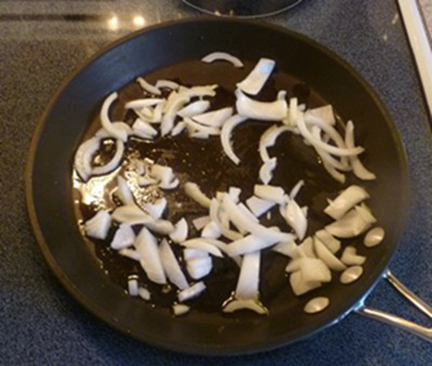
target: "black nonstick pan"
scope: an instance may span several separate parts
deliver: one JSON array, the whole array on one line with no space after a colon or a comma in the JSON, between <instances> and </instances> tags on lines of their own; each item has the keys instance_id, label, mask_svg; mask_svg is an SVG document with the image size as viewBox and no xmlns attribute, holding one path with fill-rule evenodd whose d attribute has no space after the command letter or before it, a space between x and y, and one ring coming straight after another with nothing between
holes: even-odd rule
<instances>
[{"instance_id":1,"label":"black nonstick pan","mask_svg":"<svg viewBox=\"0 0 432 366\"><path fill-rule=\"evenodd\" d=\"M30 153L26 178L29 214L37 238L48 263L57 277L78 302L98 317L115 328L138 339L163 348L189 353L212 355L242 354L266 350L295 342L339 321L350 312L362 308L363 300L385 273L402 231L408 207L408 172L404 149L397 131L382 103L367 83L343 60L319 44L297 33L265 24L225 19L200 19L173 22L152 27L126 37L98 54L68 80L54 97L37 126ZM248 70L262 56L276 60L277 68L273 83L268 86L268 94L262 98L270 98L275 90L285 88L310 105L331 103L342 120L352 119L355 123L359 141L366 149L365 164L379 176L376 182L364 184L372 196L370 206L386 232L385 242L372 249L359 249L361 254L367 254L363 277L347 287L337 281L298 298L290 292L287 280L283 273L284 258L274 256L268 277L261 290L270 310L270 316L259 316L245 311L227 315L215 310L212 296L229 290L215 282L208 299L196 303L196 309L183 317L174 317L167 307L150 305L125 294L122 274L102 259L110 255L85 240L80 232L72 182L73 156L80 143L98 121L98 112L105 97L113 91L120 90L120 95L137 96L132 84L138 75L147 75L150 82L162 78L169 78L185 83L205 85L223 79L227 89L247 71L233 71L228 64L205 65L196 60L213 51L229 52L244 60ZM198 168L182 169L193 180L202 169L208 169L207 189L214 190L228 184L249 184L259 168L256 150L258 137L263 130L262 124L257 123L234 134L234 145L245 161L245 167L240 174L227 159L220 158L220 146L211 142L188 143L184 142L160 141L156 149L149 149L147 153L156 159L168 151L174 162L180 164L182 153L188 148ZM281 139L282 168L275 178L277 183L291 187L300 177L321 182L323 190L336 192L338 188L311 157L307 146L297 143L295 138ZM330 297L331 305L325 311L311 316L302 309L307 300L320 295ZM321 187L303 192L300 198L310 206L323 204L318 198ZM227 96L220 100L221 105L229 103L231 99ZM123 112L117 108L113 113L120 118ZM369 311L369 315L379 317L381 313ZM281 274L274 275L278 267Z\"/></svg>"}]
</instances>

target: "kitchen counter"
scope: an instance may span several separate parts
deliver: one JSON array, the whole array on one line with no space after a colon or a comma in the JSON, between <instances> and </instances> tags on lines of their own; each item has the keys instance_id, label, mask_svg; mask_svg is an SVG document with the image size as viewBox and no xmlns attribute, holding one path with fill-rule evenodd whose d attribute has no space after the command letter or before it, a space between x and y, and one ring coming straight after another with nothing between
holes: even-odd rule
<instances>
[{"instance_id":1,"label":"kitchen counter","mask_svg":"<svg viewBox=\"0 0 432 366\"><path fill-rule=\"evenodd\" d=\"M108 327L79 306L57 281L45 262L34 236L27 216L24 192L24 172L29 146L37 121L51 97L65 78L92 55L111 42L139 28L169 20L201 15L185 6L179 1L157 0L47 1L0 1L0 223L0 365L89 365L191 365L195 364L228 365L414 365L432 364L432 345L408 333L353 314L346 317L343 321L308 339L288 347L255 355L231 358L210 358L183 355L157 349L134 340ZM411 185L411 199L410 214L406 229L390 266L394 274L411 289L432 304L432 144L430 127L418 77L396 3L391 0L369 1L304 0L302 4L287 12L264 20L302 33L324 44L352 64L376 90L389 110L401 134L409 158ZM381 282L365 302L370 306L397 314L427 326L432 322L412 307L385 282Z\"/></svg>"}]
</instances>

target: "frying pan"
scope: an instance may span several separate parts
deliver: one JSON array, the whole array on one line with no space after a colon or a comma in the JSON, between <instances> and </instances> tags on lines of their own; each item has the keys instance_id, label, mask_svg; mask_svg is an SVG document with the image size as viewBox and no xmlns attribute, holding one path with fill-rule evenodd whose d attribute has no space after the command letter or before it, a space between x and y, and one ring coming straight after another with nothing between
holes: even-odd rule
<instances>
[{"instance_id":1,"label":"frying pan","mask_svg":"<svg viewBox=\"0 0 432 366\"><path fill-rule=\"evenodd\" d=\"M302 35L277 27L258 23L227 19L198 19L171 22L146 29L128 36L102 51L68 79L52 100L39 122L32 142L26 177L26 192L29 213L33 228L44 255L53 272L75 299L91 312L113 327L138 339L159 347L187 353L214 355L226 355L250 353L286 345L306 337L339 321L353 310L398 325L430 339L425 329L395 317L364 307L363 300L387 271L387 267L401 234L408 208L408 174L405 153L398 133L386 110L370 86L344 61L324 47ZM71 182L73 155L98 113L102 101L110 93L123 87L140 75L145 75L195 60L215 50L221 50L234 54L251 64L263 56L277 60L278 74L286 74L304 85L308 85L319 99L332 103L342 120L353 119L362 145L366 148L365 163L379 177L376 182L366 184L373 198L370 204L381 225L386 229L386 239L381 245L369 250L363 276L353 284L344 286L334 281L329 285L297 298L286 290L272 295L269 317L242 312L227 316L219 312L193 311L184 317L175 318L166 307L154 307L130 297L104 273L79 231L73 203ZM303 306L310 299L320 295L330 297L331 304L325 311L312 315L304 313ZM431 310L390 276L393 283L425 312ZM198 72L189 68L184 77ZM289 287L281 273L285 288Z\"/></svg>"}]
</instances>

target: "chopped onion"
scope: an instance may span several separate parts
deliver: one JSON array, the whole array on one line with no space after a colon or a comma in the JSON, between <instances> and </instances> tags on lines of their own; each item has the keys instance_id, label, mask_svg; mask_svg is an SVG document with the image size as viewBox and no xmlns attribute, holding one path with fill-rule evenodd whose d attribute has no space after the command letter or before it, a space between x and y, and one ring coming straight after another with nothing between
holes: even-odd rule
<instances>
[{"instance_id":1,"label":"chopped onion","mask_svg":"<svg viewBox=\"0 0 432 366\"><path fill-rule=\"evenodd\" d=\"M287 204L285 213L284 217L286 221L294 230L298 238L301 240L303 239L306 233L308 221L304 213L300 207L294 199L289 199Z\"/></svg>"},{"instance_id":2,"label":"chopped onion","mask_svg":"<svg viewBox=\"0 0 432 366\"><path fill-rule=\"evenodd\" d=\"M218 225L213 221L211 221L205 225L203 229L201 234L203 238L207 238L218 239L222 234L222 232Z\"/></svg>"},{"instance_id":3,"label":"chopped onion","mask_svg":"<svg viewBox=\"0 0 432 366\"><path fill-rule=\"evenodd\" d=\"M150 139L154 138L157 134L157 130L153 128L150 124L144 121L139 118L137 118L134 123L132 127L133 128L133 132L132 133L137 136L146 139Z\"/></svg>"},{"instance_id":4,"label":"chopped onion","mask_svg":"<svg viewBox=\"0 0 432 366\"><path fill-rule=\"evenodd\" d=\"M219 128L232 116L233 112L233 108L231 107L224 108L212 111L206 113L193 116L193 120L201 124L213 127Z\"/></svg>"},{"instance_id":5,"label":"chopped onion","mask_svg":"<svg viewBox=\"0 0 432 366\"><path fill-rule=\"evenodd\" d=\"M270 157L268 153L267 148L275 145L277 139L282 132L290 131L290 128L286 126L281 126L273 125L262 134L260 138L259 145L259 151L261 158L263 162L270 160Z\"/></svg>"},{"instance_id":6,"label":"chopped onion","mask_svg":"<svg viewBox=\"0 0 432 366\"><path fill-rule=\"evenodd\" d=\"M127 248L125 248L120 250L119 249L119 254L128 258L136 261L140 261L141 260L141 256L139 252L135 250Z\"/></svg>"},{"instance_id":7,"label":"chopped onion","mask_svg":"<svg viewBox=\"0 0 432 366\"><path fill-rule=\"evenodd\" d=\"M212 84L214 85L200 86L196 86L180 91L180 89L179 88L179 93L186 96L190 98L197 97L202 97L207 96L214 97L216 94L215 89L219 86L216 84Z\"/></svg>"},{"instance_id":8,"label":"chopped onion","mask_svg":"<svg viewBox=\"0 0 432 366\"><path fill-rule=\"evenodd\" d=\"M218 135L220 134L220 130L218 128L214 127L205 126L192 120L191 118L185 118L183 121L191 134L198 132L203 133L209 136L212 135Z\"/></svg>"},{"instance_id":9,"label":"chopped onion","mask_svg":"<svg viewBox=\"0 0 432 366\"><path fill-rule=\"evenodd\" d=\"M301 257L316 258L315 252L314 249L314 241L311 237L307 237L302 243L298 245L297 250L298 253Z\"/></svg>"},{"instance_id":10,"label":"chopped onion","mask_svg":"<svg viewBox=\"0 0 432 366\"><path fill-rule=\"evenodd\" d=\"M277 163L277 158L273 158L268 160L260 167L259 174L260 179L263 183L267 185L271 180L273 177L273 171L276 167Z\"/></svg>"},{"instance_id":11,"label":"chopped onion","mask_svg":"<svg viewBox=\"0 0 432 366\"><path fill-rule=\"evenodd\" d=\"M165 272L167 276L169 281L179 288L181 291L189 287L189 285L184 274L183 273L177 260L169 244L164 238L159 247L160 256L162 265Z\"/></svg>"},{"instance_id":12,"label":"chopped onion","mask_svg":"<svg viewBox=\"0 0 432 366\"><path fill-rule=\"evenodd\" d=\"M101 210L83 225L88 236L98 239L102 239L102 240L106 239L108 232L110 228L112 219L110 214L105 210Z\"/></svg>"},{"instance_id":13,"label":"chopped onion","mask_svg":"<svg viewBox=\"0 0 432 366\"><path fill-rule=\"evenodd\" d=\"M189 306L182 304L174 304L173 307L173 312L175 316L179 316L187 313L188 311L189 313L190 308Z\"/></svg>"},{"instance_id":14,"label":"chopped onion","mask_svg":"<svg viewBox=\"0 0 432 366\"><path fill-rule=\"evenodd\" d=\"M178 243L182 242L186 240L188 235L188 226L187 221L183 218L176 223L174 227L175 227L174 231L169 235L171 239L172 240L177 243Z\"/></svg>"},{"instance_id":15,"label":"chopped onion","mask_svg":"<svg viewBox=\"0 0 432 366\"><path fill-rule=\"evenodd\" d=\"M122 249L127 248L133 245L135 240L135 234L131 226L127 224L121 224L117 230L112 241L111 242L110 247L113 249L118 250Z\"/></svg>"},{"instance_id":16,"label":"chopped onion","mask_svg":"<svg viewBox=\"0 0 432 366\"><path fill-rule=\"evenodd\" d=\"M124 149L124 145L122 141L118 139L117 141L116 139L116 151L113 157L106 165L94 167L92 170L92 175L103 175L108 173L114 170L120 165L122 157L123 157Z\"/></svg>"},{"instance_id":17,"label":"chopped onion","mask_svg":"<svg viewBox=\"0 0 432 366\"><path fill-rule=\"evenodd\" d=\"M243 299L239 300L237 299L233 299L235 300L230 300L223 308L223 312L227 313L231 313L239 310L246 309L250 310L262 315L266 315L269 313L268 311L259 301L250 299Z\"/></svg>"},{"instance_id":18,"label":"chopped onion","mask_svg":"<svg viewBox=\"0 0 432 366\"><path fill-rule=\"evenodd\" d=\"M280 187L268 185L255 185L254 188L254 194L260 198L269 201L274 202L281 205L285 203L285 194L284 190Z\"/></svg>"},{"instance_id":19,"label":"chopped onion","mask_svg":"<svg viewBox=\"0 0 432 366\"><path fill-rule=\"evenodd\" d=\"M191 259L187 261L187 270L192 279L198 280L206 276L211 272L212 268L212 258L209 256L205 257L200 257Z\"/></svg>"},{"instance_id":20,"label":"chopped onion","mask_svg":"<svg viewBox=\"0 0 432 366\"><path fill-rule=\"evenodd\" d=\"M223 149L225 153L229 158L231 160L237 165L240 163L240 159L236 155L233 150L232 146L231 137L233 129L238 125L246 121L245 117L238 115L233 115L223 124L221 132L221 142Z\"/></svg>"},{"instance_id":21,"label":"chopped onion","mask_svg":"<svg viewBox=\"0 0 432 366\"><path fill-rule=\"evenodd\" d=\"M233 202L238 203L240 199L241 189L237 187L230 187L228 191L228 193L233 201Z\"/></svg>"},{"instance_id":22,"label":"chopped onion","mask_svg":"<svg viewBox=\"0 0 432 366\"><path fill-rule=\"evenodd\" d=\"M324 210L325 213L331 217L336 220L340 218L357 204L370 197L364 188L355 185L351 185L351 186L347 188L341 193L332 201L329 200L329 204Z\"/></svg>"},{"instance_id":23,"label":"chopped onion","mask_svg":"<svg viewBox=\"0 0 432 366\"><path fill-rule=\"evenodd\" d=\"M134 202L133 195L126 181L123 177L119 176L117 178L117 187L116 194L121 201L125 205L133 204Z\"/></svg>"},{"instance_id":24,"label":"chopped onion","mask_svg":"<svg viewBox=\"0 0 432 366\"><path fill-rule=\"evenodd\" d=\"M138 294L140 298L146 301L150 300L151 296L151 294L148 289L141 287L139 287L138 290Z\"/></svg>"},{"instance_id":25,"label":"chopped onion","mask_svg":"<svg viewBox=\"0 0 432 366\"><path fill-rule=\"evenodd\" d=\"M187 288L188 289L183 290L178 294L178 298L180 302L183 302L188 300L197 296L207 288L203 282L198 282L192 286Z\"/></svg>"},{"instance_id":26,"label":"chopped onion","mask_svg":"<svg viewBox=\"0 0 432 366\"><path fill-rule=\"evenodd\" d=\"M315 233L315 235L330 251L334 254L340 250L341 246L341 242L328 232L325 230L320 230Z\"/></svg>"},{"instance_id":27,"label":"chopped onion","mask_svg":"<svg viewBox=\"0 0 432 366\"><path fill-rule=\"evenodd\" d=\"M153 220L153 219L145 223L146 227L152 231L163 235L169 235L174 232L175 228L173 224L170 221L166 220L158 219L160 220Z\"/></svg>"},{"instance_id":28,"label":"chopped onion","mask_svg":"<svg viewBox=\"0 0 432 366\"><path fill-rule=\"evenodd\" d=\"M235 67L237 68L241 68L243 67L243 63L236 57L231 55L231 54L224 52L214 52L207 55L200 60L203 62L208 63L212 63L212 62L221 60L229 62Z\"/></svg>"},{"instance_id":29,"label":"chopped onion","mask_svg":"<svg viewBox=\"0 0 432 366\"><path fill-rule=\"evenodd\" d=\"M211 200L201 191L199 187L196 183L188 182L184 185L184 187L185 193L191 198L195 201L202 206L206 208L210 208Z\"/></svg>"},{"instance_id":30,"label":"chopped onion","mask_svg":"<svg viewBox=\"0 0 432 366\"><path fill-rule=\"evenodd\" d=\"M131 276L128 280L128 292L130 296L138 296L138 282L136 277L134 275L133 277Z\"/></svg>"},{"instance_id":31,"label":"chopped onion","mask_svg":"<svg viewBox=\"0 0 432 366\"><path fill-rule=\"evenodd\" d=\"M243 258L240 272L235 292L235 297L238 299L249 299L258 300L259 294L259 281L260 263L261 255L260 251L257 251L244 255Z\"/></svg>"},{"instance_id":32,"label":"chopped onion","mask_svg":"<svg viewBox=\"0 0 432 366\"><path fill-rule=\"evenodd\" d=\"M123 142L127 142L127 132L124 130L117 127L113 125L109 117L109 109L113 102L118 98L118 93L114 92L107 97L103 103L100 114L101 123L103 128L106 130L109 135L118 139Z\"/></svg>"},{"instance_id":33,"label":"chopped onion","mask_svg":"<svg viewBox=\"0 0 432 366\"><path fill-rule=\"evenodd\" d=\"M302 276L302 280L306 282L330 282L332 277L329 269L325 263L321 259L311 258L300 258L301 263L300 268Z\"/></svg>"},{"instance_id":34,"label":"chopped onion","mask_svg":"<svg viewBox=\"0 0 432 366\"><path fill-rule=\"evenodd\" d=\"M205 251L217 257L223 257L223 255L219 248L215 245L214 246L214 242L210 242L210 239L206 238L194 238L196 239L192 239L179 243L183 246L189 248L201 250ZM224 242L223 245L225 245Z\"/></svg>"},{"instance_id":35,"label":"chopped onion","mask_svg":"<svg viewBox=\"0 0 432 366\"><path fill-rule=\"evenodd\" d=\"M161 95L161 91L157 87L152 85L145 80L144 78L140 77L138 77L137 80L143 90L151 94L156 95Z\"/></svg>"},{"instance_id":36,"label":"chopped onion","mask_svg":"<svg viewBox=\"0 0 432 366\"><path fill-rule=\"evenodd\" d=\"M243 237L242 236L241 234L235 231L229 229L229 226L222 225L221 221L219 219L219 211L222 211L222 208L219 207L219 203L217 199L213 198L211 202L209 213L212 220L214 222L217 224L222 233L222 235L231 240L237 240Z\"/></svg>"},{"instance_id":37,"label":"chopped onion","mask_svg":"<svg viewBox=\"0 0 432 366\"><path fill-rule=\"evenodd\" d=\"M308 292L321 286L321 283L317 281L315 282L307 282L303 280L301 271L297 271L290 274L290 284L293 291L296 296L299 296Z\"/></svg>"},{"instance_id":38,"label":"chopped onion","mask_svg":"<svg viewBox=\"0 0 432 366\"><path fill-rule=\"evenodd\" d=\"M358 265L362 265L366 261L366 257L362 256L356 254L356 249L352 246L347 246L344 251L341 258L341 261L348 266Z\"/></svg>"},{"instance_id":39,"label":"chopped onion","mask_svg":"<svg viewBox=\"0 0 432 366\"><path fill-rule=\"evenodd\" d=\"M278 91L277 95L277 99L284 100L286 99L287 95L287 91L285 90L281 90L279 91Z\"/></svg>"},{"instance_id":40,"label":"chopped onion","mask_svg":"<svg viewBox=\"0 0 432 366\"><path fill-rule=\"evenodd\" d=\"M210 216L201 216L203 217L199 217L193 220L192 222L194 226L198 231L204 228L207 224L211 222L211 220Z\"/></svg>"},{"instance_id":41,"label":"chopped onion","mask_svg":"<svg viewBox=\"0 0 432 366\"><path fill-rule=\"evenodd\" d=\"M300 114L298 108L298 98L294 97L292 98L290 98L289 111L289 125L292 126L296 126L297 124L298 115Z\"/></svg>"},{"instance_id":42,"label":"chopped onion","mask_svg":"<svg viewBox=\"0 0 432 366\"><path fill-rule=\"evenodd\" d=\"M130 224L128 225L145 224L153 219L150 216L140 208L134 204L133 205L121 206L115 209L112 215L112 219L118 222L123 223Z\"/></svg>"},{"instance_id":43,"label":"chopped onion","mask_svg":"<svg viewBox=\"0 0 432 366\"><path fill-rule=\"evenodd\" d=\"M276 100L272 102L263 102L251 99L244 94L238 89L235 91L237 99L236 102L236 106L238 114L244 117L253 119L257 120L272 121L282 121L285 117L287 113L287 104L285 100Z\"/></svg>"},{"instance_id":44,"label":"chopped onion","mask_svg":"<svg viewBox=\"0 0 432 366\"><path fill-rule=\"evenodd\" d=\"M164 99L156 98L148 98L144 99L139 99L128 102L125 106L125 109L136 109L146 107L152 107L161 103L164 102Z\"/></svg>"},{"instance_id":45,"label":"chopped onion","mask_svg":"<svg viewBox=\"0 0 432 366\"><path fill-rule=\"evenodd\" d=\"M186 125L183 121L179 121L181 122L177 123L171 131L171 136L176 136L180 134L185 129Z\"/></svg>"},{"instance_id":46,"label":"chopped onion","mask_svg":"<svg viewBox=\"0 0 432 366\"><path fill-rule=\"evenodd\" d=\"M81 144L78 149L75 155L74 163L76 171L84 182L88 180L92 173L92 168L91 164L93 156L99 148L100 144L100 138L93 137Z\"/></svg>"},{"instance_id":47,"label":"chopped onion","mask_svg":"<svg viewBox=\"0 0 432 366\"><path fill-rule=\"evenodd\" d=\"M304 185L304 180L299 180L295 186L292 189L289 194L289 198L293 200L295 199L301 189Z\"/></svg>"},{"instance_id":48,"label":"chopped onion","mask_svg":"<svg viewBox=\"0 0 432 366\"><path fill-rule=\"evenodd\" d=\"M205 100L201 100L194 102L184 107L179 111L176 114L183 118L189 117L193 117L197 115L199 115L207 111L210 107L210 102Z\"/></svg>"},{"instance_id":49,"label":"chopped onion","mask_svg":"<svg viewBox=\"0 0 432 366\"><path fill-rule=\"evenodd\" d=\"M227 247L228 256L233 257L250 253L264 249L274 245L276 243L271 241L267 241L261 238L251 235L249 235L242 238L231 243Z\"/></svg>"},{"instance_id":50,"label":"chopped onion","mask_svg":"<svg viewBox=\"0 0 432 366\"><path fill-rule=\"evenodd\" d=\"M141 257L140 263L150 281L160 284L167 284L165 273L162 264L156 239L147 229L146 227L143 227L137 237L135 243L136 250L140 253Z\"/></svg>"},{"instance_id":51,"label":"chopped onion","mask_svg":"<svg viewBox=\"0 0 432 366\"><path fill-rule=\"evenodd\" d=\"M265 58L261 58L255 66L254 68L244 80L236 84L240 89L249 94L254 95L258 94L270 76L275 66L275 61L270 59Z\"/></svg>"},{"instance_id":52,"label":"chopped onion","mask_svg":"<svg viewBox=\"0 0 432 366\"><path fill-rule=\"evenodd\" d=\"M172 168L167 166L163 166L158 164L153 164L155 165L152 165L150 170L150 174L152 178L156 178L159 182L161 184L167 186L174 181L174 176Z\"/></svg>"},{"instance_id":53,"label":"chopped onion","mask_svg":"<svg viewBox=\"0 0 432 366\"><path fill-rule=\"evenodd\" d=\"M305 114L305 119L308 120L309 118L314 119L314 118L319 120L331 126L334 126L336 122L332 106L330 104L313 109L309 109Z\"/></svg>"},{"instance_id":54,"label":"chopped onion","mask_svg":"<svg viewBox=\"0 0 432 366\"><path fill-rule=\"evenodd\" d=\"M356 206L355 208L351 210L342 217L336 221L326 226L325 228L329 233L338 238L349 238L357 236L361 234L367 230L376 220L368 211L368 210L360 206Z\"/></svg>"},{"instance_id":55,"label":"chopped onion","mask_svg":"<svg viewBox=\"0 0 432 366\"><path fill-rule=\"evenodd\" d=\"M173 81L169 80L161 80L163 79L156 81L155 87L159 89L162 88L167 88L172 90L176 90L179 88L179 84Z\"/></svg>"},{"instance_id":56,"label":"chopped onion","mask_svg":"<svg viewBox=\"0 0 432 366\"><path fill-rule=\"evenodd\" d=\"M317 256L331 269L337 271L341 271L345 269L346 268L345 264L338 259L316 236L314 239L315 249Z\"/></svg>"},{"instance_id":57,"label":"chopped onion","mask_svg":"<svg viewBox=\"0 0 432 366\"><path fill-rule=\"evenodd\" d=\"M208 139L210 135L207 133L203 131L195 131L197 132L193 132L188 135L192 138L203 139Z\"/></svg>"},{"instance_id":58,"label":"chopped onion","mask_svg":"<svg viewBox=\"0 0 432 366\"><path fill-rule=\"evenodd\" d=\"M298 248L294 240L292 239L293 240L289 240L282 242L281 242L273 247L272 250L276 252L292 258L294 259L294 258L298 257Z\"/></svg>"},{"instance_id":59,"label":"chopped onion","mask_svg":"<svg viewBox=\"0 0 432 366\"><path fill-rule=\"evenodd\" d=\"M190 248L186 248L183 250L183 254L185 261L186 261L190 260L194 258L198 258L209 257L209 253L206 251L195 249Z\"/></svg>"},{"instance_id":60,"label":"chopped onion","mask_svg":"<svg viewBox=\"0 0 432 366\"><path fill-rule=\"evenodd\" d=\"M182 95L178 95L166 104L168 104L166 112L162 118L161 127L161 136L165 136L172 130L174 126L174 122L178 111L186 104L190 102L190 97Z\"/></svg>"},{"instance_id":61,"label":"chopped onion","mask_svg":"<svg viewBox=\"0 0 432 366\"><path fill-rule=\"evenodd\" d=\"M365 180L372 180L376 179L376 175L365 168L357 156L353 156L349 158L354 174L359 178ZM355 146L354 137L354 124L349 120L346 126L346 130L345 143L348 148L352 148Z\"/></svg>"},{"instance_id":62,"label":"chopped onion","mask_svg":"<svg viewBox=\"0 0 432 366\"><path fill-rule=\"evenodd\" d=\"M153 204L149 203L144 203L142 206L145 211L150 214L150 215L153 219L157 220L161 218L167 206L167 200L164 198L160 198L154 203Z\"/></svg>"},{"instance_id":63,"label":"chopped onion","mask_svg":"<svg viewBox=\"0 0 432 366\"><path fill-rule=\"evenodd\" d=\"M258 218L272 208L276 203L272 201L262 199L255 196L251 196L246 202L247 205L253 214Z\"/></svg>"}]
</instances>

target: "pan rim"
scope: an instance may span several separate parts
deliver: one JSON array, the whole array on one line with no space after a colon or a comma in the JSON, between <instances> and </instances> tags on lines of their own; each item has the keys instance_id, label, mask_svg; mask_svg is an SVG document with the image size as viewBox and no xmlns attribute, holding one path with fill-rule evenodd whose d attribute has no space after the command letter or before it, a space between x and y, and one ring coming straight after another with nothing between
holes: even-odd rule
<instances>
[{"instance_id":1,"label":"pan rim","mask_svg":"<svg viewBox=\"0 0 432 366\"><path fill-rule=\"evenodd\" d=\"M362 76L347 62L327 47L304 35L292 30L260 21L222 18L199 17L192 19L183 19L160 23L144 29L131 33L104 47L98 52L75 69L63 82L54 94L37 123L30 145L25 172L25 193L29 218L36 238L43 255L50 268L68 292L78 303L98 318L120 332L145 343L164 349L188 354L221 356L240 355L250 354L270 350L293 343L313 335L340 321L353 310L357 308L373 289L381 278L396 250L398 242L407 222L409 203L409 171L406 151L396 125L376 92ZM403 178L402 187L405 187L401 199L401 206L402 210L395 233L396 242L392 244L383 263L383 267L367 290L362 293L360 297L347 302L346 310L331 319L325 324L316 328L311 332L305 332L296 338L288 340L281 336L274 337L270 340L264 340L257 344L248 344L240 346L194 345L187 346L180 342L167 342L162 340L148 339L128 332L126 328L112 319L108 312L96 303L88 299L72 282L53 256L45 239L36 212L36 208L33 193L33 171L36 153L39 144L39 140L49 116L57 101L73 80L92 63L120 45L134 38L159 29L189 23L197 24L202 23L231 23L244 24L253 27L269 29L275 32L293 37L317 49L347 70L352 77L364 88L384 117L385 121L394 141L398 141L398 152L403 171Z\"/></svg>"}]
</instances>

